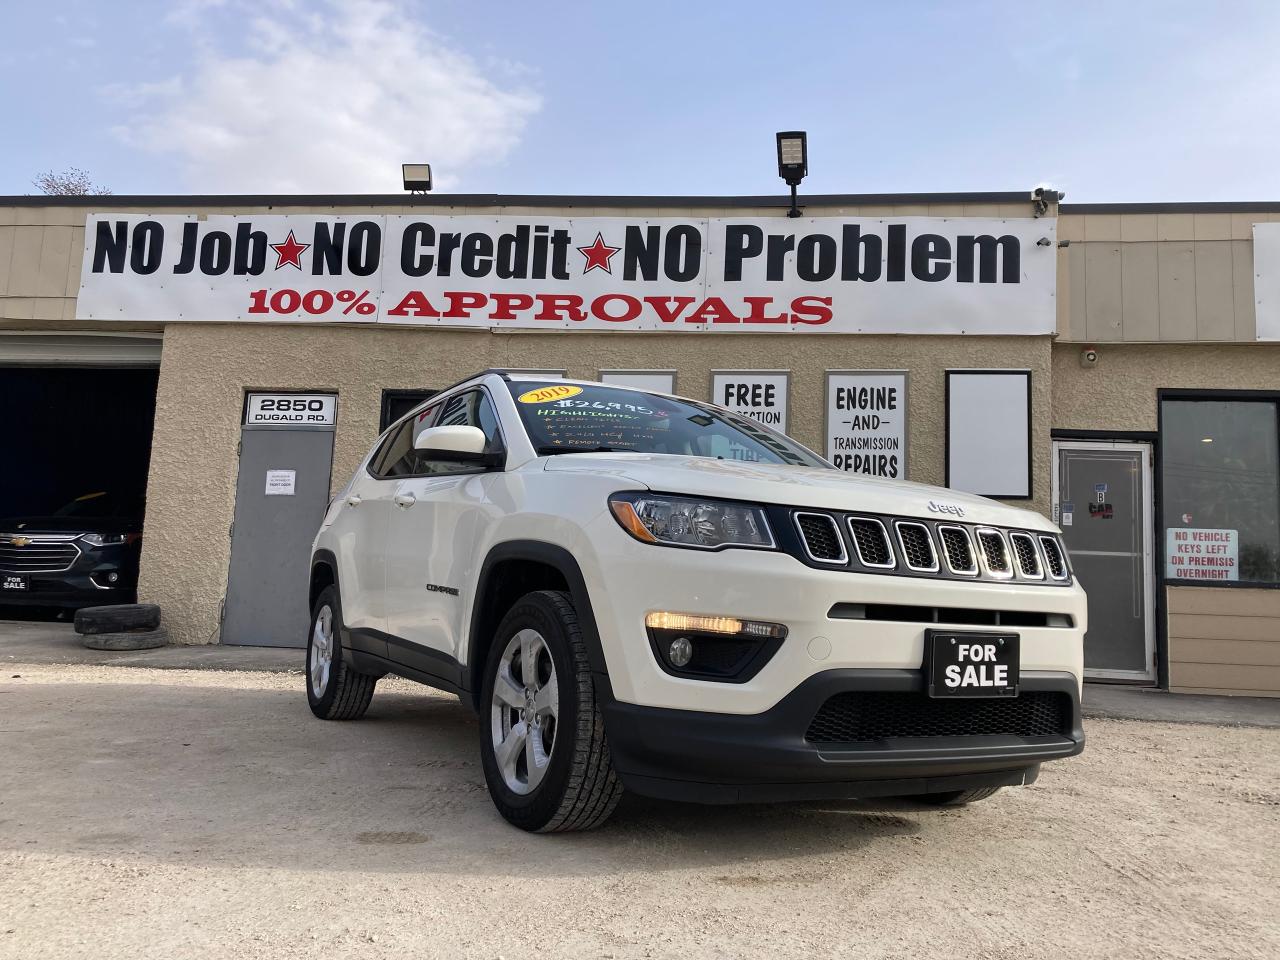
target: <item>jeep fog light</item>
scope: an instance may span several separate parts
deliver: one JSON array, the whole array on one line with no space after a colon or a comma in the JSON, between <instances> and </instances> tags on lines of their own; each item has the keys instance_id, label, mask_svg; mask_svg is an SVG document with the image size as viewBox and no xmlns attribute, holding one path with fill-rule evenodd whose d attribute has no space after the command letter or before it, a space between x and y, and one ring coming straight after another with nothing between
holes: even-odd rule
<instances>
[{"instance_id":1,"label":"jeep fog light","mask_svg":"<svg viewBox=\"0 0 1280 960\"><path fill-rule=\"evenodd\" d=\"M688 637L679 637L671 642L669 649L669 657L672 665L681 668L687 666L693 657L693 646Z\"/></svg>"},{"instance_id":2,"label":"jeep fog light","mask_svg":"<svg viewBox=\"0 0 1280 960\"><path fill-rule=\"evenodd\" d=\"M789 630L784 624L743 620L735 617L686 614L655 610L646 615L645 624L651 647L660 666L666 673L683 678L734 683L746 682L757 673L781 647Z\"/></svg>"}]
</instances>

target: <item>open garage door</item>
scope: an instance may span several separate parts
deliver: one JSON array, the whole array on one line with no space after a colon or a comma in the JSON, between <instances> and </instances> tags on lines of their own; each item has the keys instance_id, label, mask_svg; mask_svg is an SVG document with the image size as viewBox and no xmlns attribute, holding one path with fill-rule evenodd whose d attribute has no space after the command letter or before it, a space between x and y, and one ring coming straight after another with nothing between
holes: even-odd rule
<instances>
[{"instance_id":1,"label":"open garage door","mask_svg":"<svg viewBox=\"0 0 1280 960\"><path fill-rule=\"evenodd\" d=\"M0 337L0 458L5 466L0 471L0 616L11 616L19 610L32 614L134 600L145 515L145 497L154 419L158 368L148 357L158 360L158 344L132 343L115 338Z\"/></svg>"}]
</instances>

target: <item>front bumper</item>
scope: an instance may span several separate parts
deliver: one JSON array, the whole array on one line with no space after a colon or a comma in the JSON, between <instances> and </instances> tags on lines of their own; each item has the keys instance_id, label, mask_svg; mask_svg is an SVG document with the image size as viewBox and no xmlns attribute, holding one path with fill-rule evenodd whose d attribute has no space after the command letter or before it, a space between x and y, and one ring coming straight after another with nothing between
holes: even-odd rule
<instances>
[{"instance_id":1,"label":"front bumper","mask_svg":"<svg viewBox=\"0 0 1280 960\"><path fill-rule=\"evenodd\" d=\"M847 744L817 744L805 739L812 719L828 698L841 693L903 693L920 697L922 707L929 703L920 670L892 669L834 669L812 675L770 709L758 714L740 715L639 706L614 700L606 679L599 690L615 769L627 788L642 795L705 803L773 802L782 800L848 798L922 794L1033 782L1041 762L1080 754L1084 745L1077 677L1069 672L1022 671L1021 695L1045 692L1061 696L1066 707L1060 734L1038 736L992 735L899 738Z\"/></svg>"},{"instance_id":2,"label":"front bumper","mask_svg":"<svg viewBox=\"0 0 1280 960\"><path fill-rule=\"evenodd\" d=\"M0 590L0 606L49 607L75 608L133 602L136 597L138 569L137 550L123 545L108 545L103 547L83 549L69 568L61 571L0 570L0 576L15 575L27 578L28 590ZM112 583L109 578L111 574L116 574L116 582Z\"/></svg>"},{"instance_id":3,"label":"front bumper","mask_svg":"<svg viewBox=\"0 0 1280 960\"><path fill-rule=\"evenodd\" d=\"M1087 625L1087 601L1080 585L1061 586L944 580L815 569L784 553L738 549L708 552L642 544L625 534L611 516L603 516L571 547L581 566L613 695L626 704L694 713L758 715L769 711L815 676L841 670L921 670L927 629L984 630L972 620L912 619L911 610L1052 615L1071 626L1009 626L1020 638L1021 673L1050 672L1073 676L1078 686L1083 676L1083 638ZM725 683L670 675L660 667L645 630L645 616L653 611L732 617L785 624L789 634L765 665L745 682ZM842 606L877 605L907 612L901 619L851 618L839 615Z\"/></svg>"}]
</instances>

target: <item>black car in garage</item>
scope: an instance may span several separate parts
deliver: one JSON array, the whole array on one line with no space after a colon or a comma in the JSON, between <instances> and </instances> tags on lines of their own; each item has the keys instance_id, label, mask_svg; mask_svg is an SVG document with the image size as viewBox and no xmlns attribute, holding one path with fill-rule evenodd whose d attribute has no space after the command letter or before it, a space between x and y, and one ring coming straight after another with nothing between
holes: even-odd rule
<instances>
[{"instance_id":1,"label":"black car in garage","mask_svg":"<svg viewBox=\"0 0 1280 960\"><path fill-rule=\"evenodd\" d=\"M69 608L135 602L142 534L142 503L101 491L84 494L48 516L23 516L0 519L0 606L14 605Z\"/></svg>"}]
</instances>

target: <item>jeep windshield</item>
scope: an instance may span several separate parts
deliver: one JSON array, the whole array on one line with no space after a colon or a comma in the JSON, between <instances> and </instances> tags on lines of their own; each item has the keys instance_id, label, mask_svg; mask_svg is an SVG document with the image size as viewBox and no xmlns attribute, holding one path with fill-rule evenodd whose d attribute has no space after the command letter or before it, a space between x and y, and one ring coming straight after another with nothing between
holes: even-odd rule
<instances>
[{"instance_id":1,"label":"jeep windshield","mask_svg":"<svg viewBox=\"0 0 1280 960\"><path fill-rule=\"evenodd\" d=\"M628 452L693 456L764 463L820 467L828 466L808 449L752 420L715 407L619 387L531 381L509 381L509 387L532 445L540 455L606 452Z\"/></svg>"}]
</instances>

